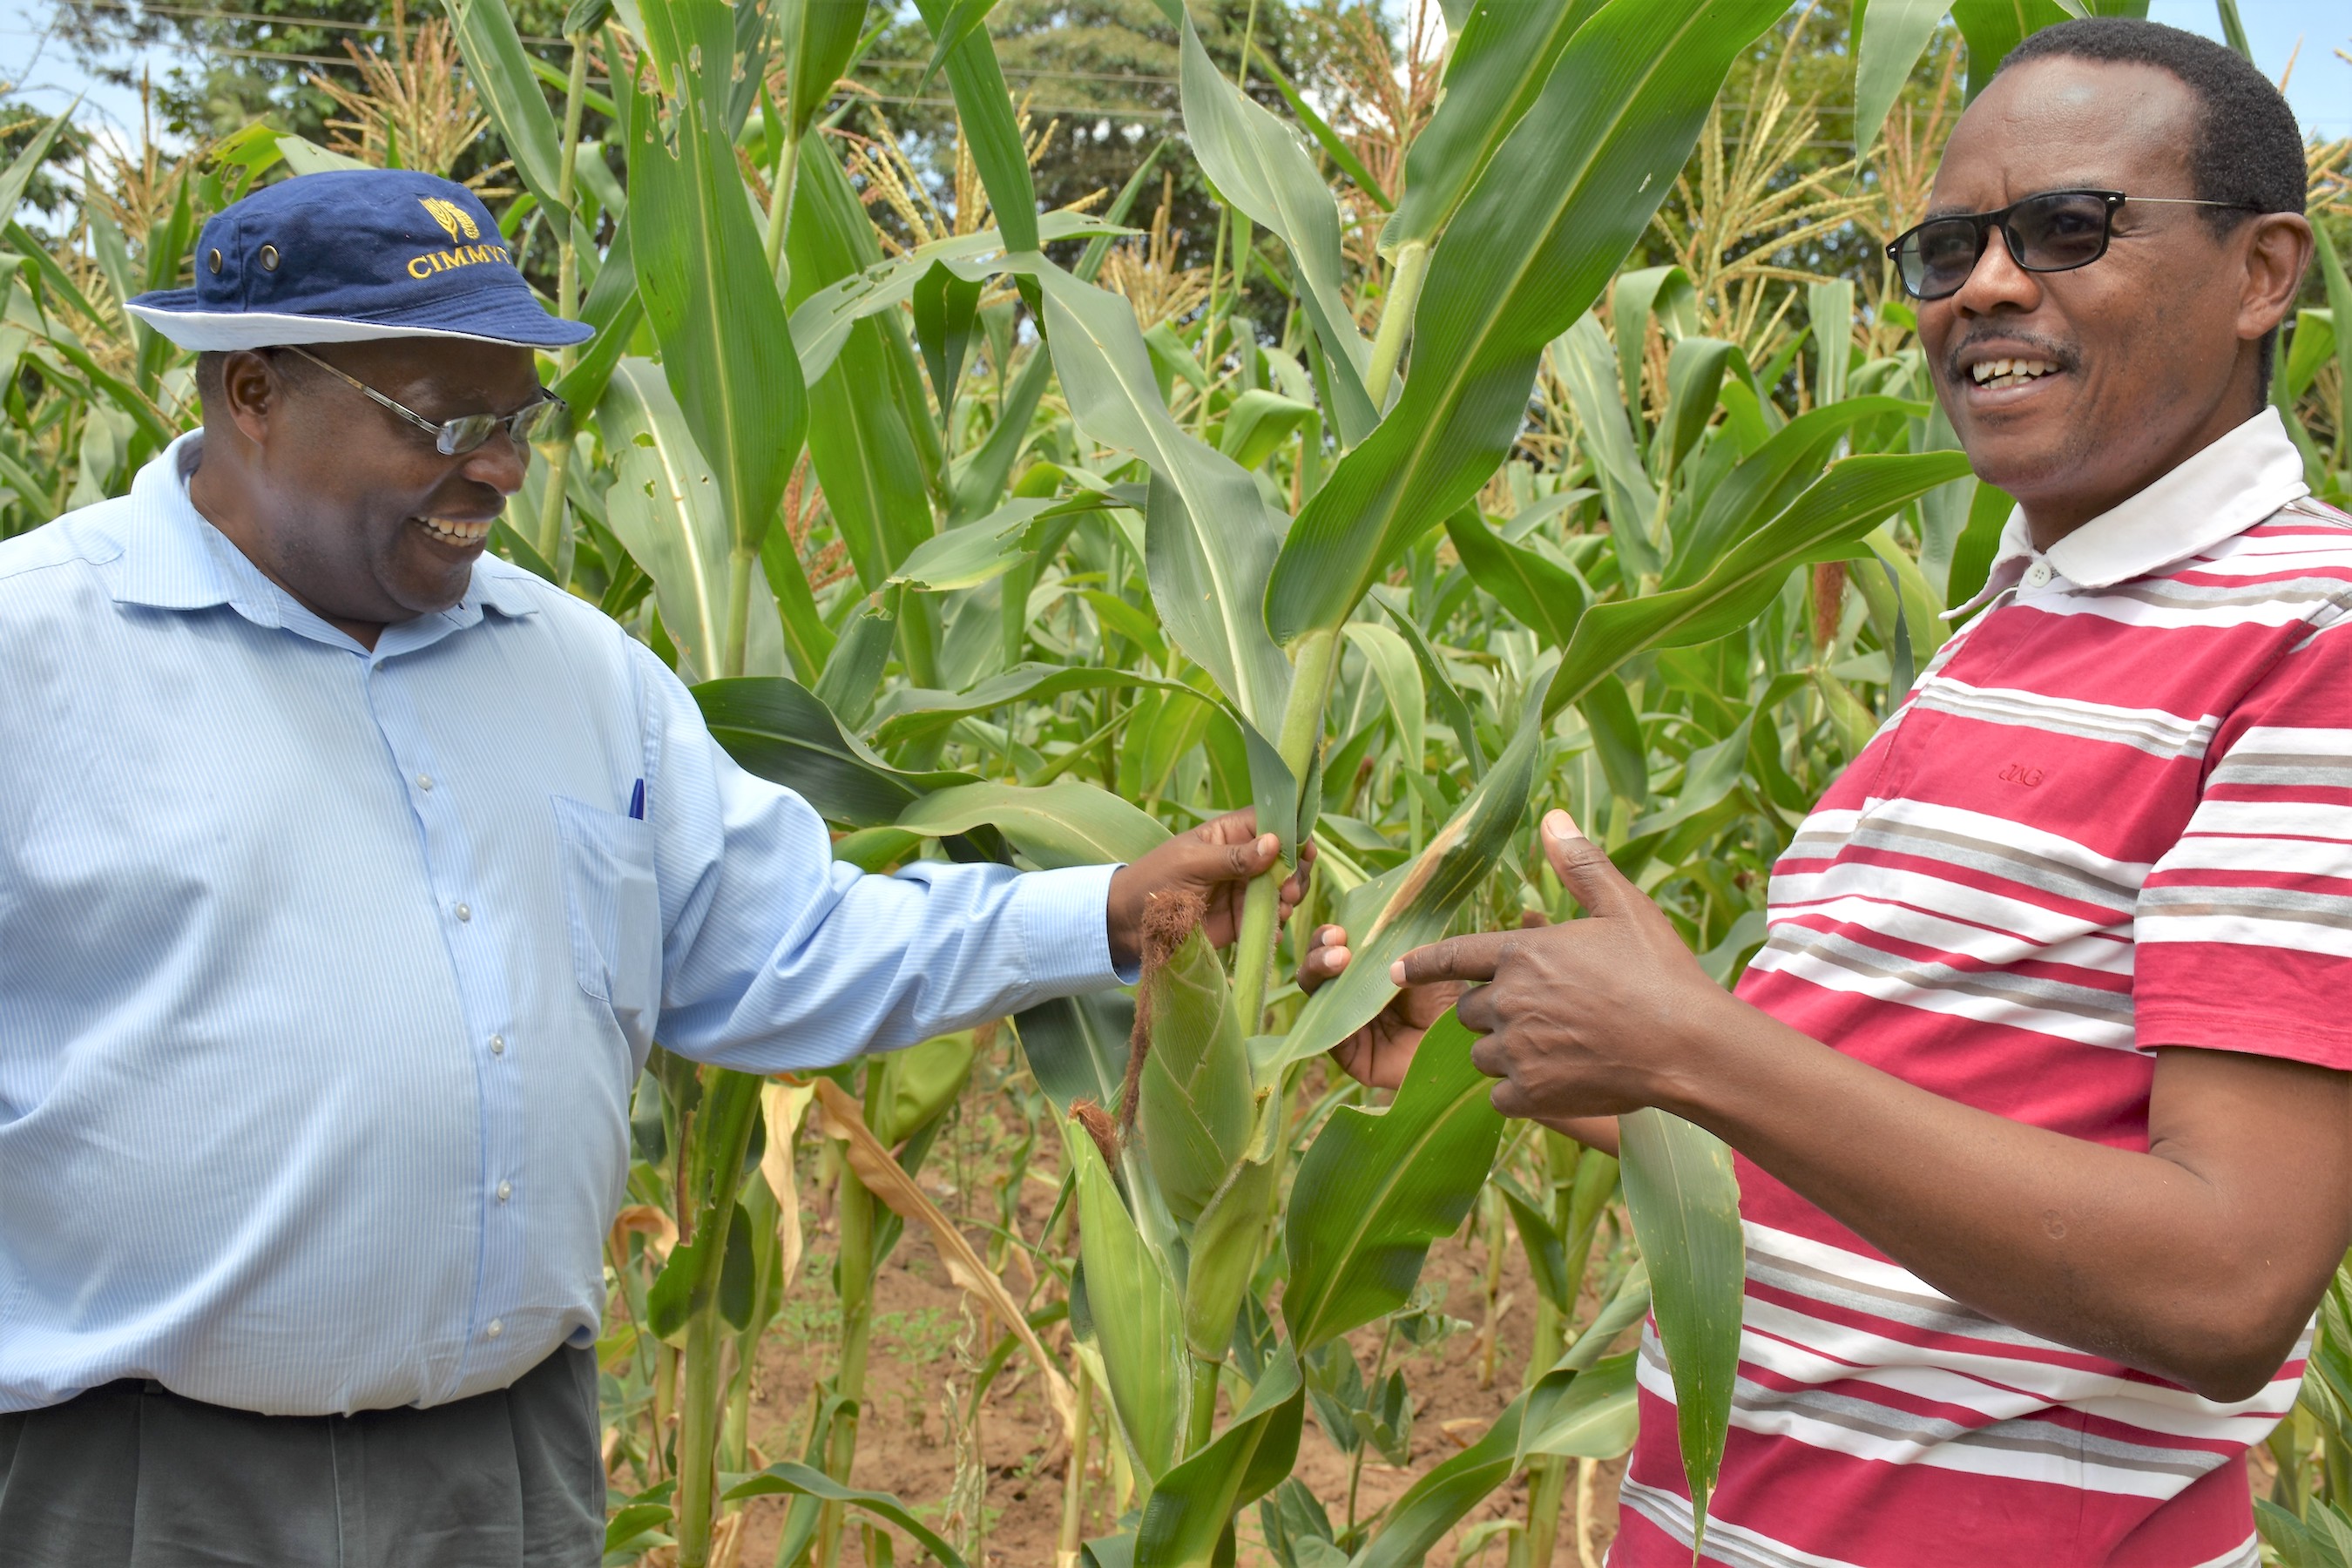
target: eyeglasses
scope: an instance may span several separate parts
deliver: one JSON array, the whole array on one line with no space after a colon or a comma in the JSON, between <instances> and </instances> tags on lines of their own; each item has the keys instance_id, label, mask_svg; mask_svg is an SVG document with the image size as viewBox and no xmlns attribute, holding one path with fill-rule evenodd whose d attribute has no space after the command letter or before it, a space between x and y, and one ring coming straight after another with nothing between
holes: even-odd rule
<instances>
[{"instance_id":1,"label":"eyeglasses","mask_svg":"<svg viewBox=\"0 0 2352 1568\"><path fill-rule=\"evenodd\" d=\"M297 345L283 345L286 349L340 379L367 397L434 437L435 449L445 456L461 456L479 448L495 430L502 426L518 446L527 445L555 412L568 407L565 401L542 385L536 399L510 415L474 414L437 422L423 416Z\"/></svg>"},{"instance_id":2,"label":"eyeglasses","mask_svg":"<svg viewBox=\"0 0 2352 1568\"><path fill-rule=\"evenodd\" d=\"M2023 270L2045 274L2083 268L2103 257L2109 246L2114 213L2128 200L2146 205L2175 205L2260 211L2250 204L2178 198L2127 197L2120 192L2095 190L2068 190L2036 194L1997 211L1931 218L1899 236L1885 248L1896 264L1906 291L1916 300L1934 300L1949 297L1962 289L1984 252L1992 228L2000 227L2011 258Z\"/></svg>"}]
</instances>

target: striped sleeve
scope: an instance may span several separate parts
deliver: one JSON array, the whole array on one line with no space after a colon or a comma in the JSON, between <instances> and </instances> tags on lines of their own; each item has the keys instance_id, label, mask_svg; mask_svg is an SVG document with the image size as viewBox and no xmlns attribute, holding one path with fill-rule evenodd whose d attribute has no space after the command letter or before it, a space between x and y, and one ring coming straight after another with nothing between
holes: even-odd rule
<instances>
[{"instance_id":1,"label":"striped sleeve","mask_svg":"<svg viewBox=\"0 0 2352 1568\"><path fill-rule=\"evenodd\" d=\"M2352 1068L2352 616L2336 620L2302 640L2247 694L2217 733L2200 801L2178 840L2159 859L2141 888L2135 912L2137 1042L2143 1047L2183 1044Z\"/></svg>"}]
</instances>

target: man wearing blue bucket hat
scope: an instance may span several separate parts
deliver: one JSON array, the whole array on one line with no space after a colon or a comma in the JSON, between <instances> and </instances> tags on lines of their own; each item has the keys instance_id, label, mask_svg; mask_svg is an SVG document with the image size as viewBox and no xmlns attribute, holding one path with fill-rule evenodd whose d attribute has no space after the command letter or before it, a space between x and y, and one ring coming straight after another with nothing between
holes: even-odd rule
<instances>
[{"instance_id":1,"label":"man wearing blue bucket hat","mask_svg":"<svg viewBox=\"0 0 2352 1568\"><path fill-rule=\"evenodd\" d=\"M491 521L521 481L530 436L554 409L531 353L590 335L540 308L484 206L462 186L415 173L364 171L287 180L212 217L196 246L194 286L133 300L139 319L198 354L205 421L141 471L131 491L0 546L0 1568L318 1564L572 1568L599 1561L604 1505L593 1349L604 1297L600 1257L627 1173L629 1097L653 1039L692 1058L761 1072L823 1066L1100 985L1135 963L1144 905L1161 895L1205 898L1213 940L1230 940L1244 884L1273 863L1276 842L1235 813L1128 865L1034 873L924 862L886 878L833 863L824 826L801 799L734 766L669 668L586 604L483 552Z\"/></svg>"}]
</instances>

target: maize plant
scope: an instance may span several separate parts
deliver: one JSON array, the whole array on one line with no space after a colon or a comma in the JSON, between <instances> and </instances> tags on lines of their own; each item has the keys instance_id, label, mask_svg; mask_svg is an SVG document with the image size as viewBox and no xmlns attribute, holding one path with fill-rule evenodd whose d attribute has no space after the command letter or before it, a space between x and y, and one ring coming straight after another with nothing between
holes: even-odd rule
<instances>
[{"instance_id":1,"label":"maize plant","mask_svg":"<svg viewBox=\"0 0 2352 1568\"><path fill-rule=\"evenodd\" d=\"M1703 1131L1654 1110L1624 1118L1619 1159L1498 1117L1457 1021L1440 1019L1386 1105L1318 1064L1391 1002L1390 960L1452 931L1576 912L1530 844L1542 808L1568 805L1727 984L1763 938L1762 878L1806 807L1905 691L1985 573L2008 501L1968 475L1894 304L1859 314L1853 280L1786 283L1779 311L1729 306L1702 268L1627 264L1697 150L1724 83L1783 14L1781 0L1484 0L1449 7L1442 99L1374 178L1352 141L1242 39L1227 68L1172 0L1186 149L1158 148L1099 211L1038 211L1030 129L998 63L984 0L918 0L955 115L960 200L928 217L849 92L887 16L862 0L579 0L555 61L530 54L500 0L449 0L465 69L522 187L501 226L596 337L545 369L574 422L550 434L494 535L496 549L603 607L678 668L740 764L797 790L835 827L837 858L877 872L930 855L1055 867L1131 858L1205 815L1249 805L1284 847L1222 955L1181 908L1159 911L1134 996L1075 999L825 1073L767 1081L655 1053L634 1097L630 1194L610 1237L604 1363L612 1562L739 1563L750 1499L782 1497L778 1564L885 1561L894 1541L961 1566L977 1541L858 1465L879 1270L902 1241L934 1250L992 1344L969 1400L1012 1365L1043 1392L1065 1452L1060 1561L1104 1567L1234 1563L1243 1533L1282 1568L1418 1564L1514 1476L1528 1478L1526 1518L1479 1525L1518 1564L1551 1563L1563 1509L1633 1437L1634 1328L1654 1324L1693 1495L1703 1504L1723 1452L1738 1342L1743 1246L1728 1153ZM77 229L50 244L12 224L0 262L0 527L14 531L110 492L194 416L186 365L120 310L130 293L178 282L198 220L258 179L298 177L341 156L259 125L155 174L135 215L86 201ZM1383 1506L1358 1512L1365 1455L1410 1456L1413 1392L1389 1355L1443 1329L1419 1282L1431 1247L1465 1228L1521 1258L1536 1297L1526 1373L1500 1414ZM921 1178L1001 1041L1036 1100L1020 1156L1056 1188L1043 1231L1023 1230L1012 1179L993 1236L977 1247ZM2272 1538L2289 1561L2349 1562L2345 1303L2332 1296L2302 1414L2279 1435ZM2275 382L2322 494L2342 492L2352 283L2327 255L2328 309L2301 313ZM759 1349L793 1296L831 1293L839 1340L781 1457L751 1433ZM1134 240L1160 160L1193 157L1223 212L1205 291ZM1284 979L1274 889L1312 842L1318 879L1297 922L1345 924L1357 962L1308 998ZM1942 9L1887 4L1869 13L1858 85L1874 131ZM1350 1463L1346 1496L1317 1497L1294 1475L1308 1416ZM802 1278L812 1188L830 1209L831 1278ZM15 211L55 124L0 174L0 209ZM1086 1538L1089 1460L1108 1478L1109 1533ZM1281 300L1279 329L1242 313L1244 283ZM1349 1334L1371 1327L1380 1347L1368 1377ZM1486 1276L1489 1373L1500 1266Z\"/></svg>"}]
</instances>

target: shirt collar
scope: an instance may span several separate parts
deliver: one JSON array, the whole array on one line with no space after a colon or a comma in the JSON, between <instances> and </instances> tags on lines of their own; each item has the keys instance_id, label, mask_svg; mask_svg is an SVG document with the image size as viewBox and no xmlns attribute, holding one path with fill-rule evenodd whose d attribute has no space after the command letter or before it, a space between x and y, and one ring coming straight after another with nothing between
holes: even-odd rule
<instances>
[{"instance_id":1,"label":"shirt collar","mask_svg":"<svg viewBox=\"0 0 2352 1568\"><path fill-rule=\"evenodd\" d=\"M196 429L178 437L136 474L119 525L92 522L79 530L83 552L106 574L111 595L117 602L180 611L230 605L256 624L273 627L316 619L276 585L195 508L187 494L187 479L197 464L203 432ZM486 606L511 618L535 614L538 606L525 573L487 554L475 562L467 592L456 606L418 621L446 620L450 630L478 624Z\"/></svg>"},{"instance_id":2,"label":"shirt collar","mask_svg":"<svg viewBox=\"0 0 2352 1568\"><path fill-rule=\"evenodd\" d=\"M2101 589L2155 572L2242 532L2309 491L2304 479L2304 463L2274 407L2267 407L2109 510L2081 525L2042 553L2053 572L2076 586ZM2036 552L2021 507L2008 518L1983 590L1946 616L1963 615L2015 584Z\"/></svg>"}]
</instances>

